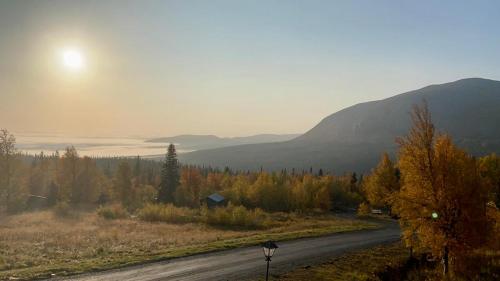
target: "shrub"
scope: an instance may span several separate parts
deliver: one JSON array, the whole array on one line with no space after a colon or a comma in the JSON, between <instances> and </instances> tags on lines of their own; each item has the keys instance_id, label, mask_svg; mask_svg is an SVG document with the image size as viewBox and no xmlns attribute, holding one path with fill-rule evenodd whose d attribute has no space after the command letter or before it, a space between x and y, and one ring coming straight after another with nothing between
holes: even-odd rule
<instances>
[{"instance_id":1,"label":"shrub","mask_svg":"<svg viewBox=\"0 0 500 281\"><path fill-rule=\"evenodd\" d=\"M270 224L269 215L260 209L249 210L242 206L234 206L230 204L227 207L211 209L203 208L200 215L200 211L183 207L176 207L171 204L164 205L162 204L148 204L137 213L140 220L152 222L181 223L200 222L213 226L228 227L233 227L251 229L267 228Z\"/></svg>"},{"instance_id":2,"label":"shrub","mask_svg":"<svg viewBox=\"0 0 500 281\"><path fill-rule=\"evenodd\" d=\"M364 202L360 204L358 208L357 213L360 216L364 216L370 214L371 210L370 206L365 202Z\"/></svg>"},{"instance_id":3,"label":"shrub","mask_svg":"<svg viewBox=\"0 0 500 281\"><path fill-rule=\"evenodd\" d=\"M13 198L11 198L7 205L7 207L6 209L8 214L16 214L25 211L26 207L26 199L20 196L16 196Z\"/></svg>"},{"instance_id":4,"label":"shrub","mask_svg":"<svg viewBox=\"0 0 500 281\"><path fill-rule=\"evenodd\" d=\"M64 201L60 202L58 202L55 206L53 210L54 214L59 217L66 218L70 217L74 215L68 203Z\"/></svg>"},{"instance_id":5,"label":"shrub","mask_svg":"<svg viewBox=\"0 0 500 281\"><path fill-rule=\"evenodd\" d=\"M183 223L196 222L199 218L197 211L192 209L176 207L171 204L163 205L165 204L148 204L138 212L138 216L140 220L151 222Z\"/></svg>"},{"instance_id":6,"label":"shrub","mask_svg":"<svg viewBox=\"0 0 500 281\"><path fill-rule=\"evenodd\" d=\"M207 224L216 226L231 227L235 227L253 229L265 228L269 226L270 222L269 215L260 209L249 210L242 206L234 206L230 205L224 208L216 208L212 210L207 209L203 209L202 215L203 221Z\"/></svg>"},{"instance_id":7,"label":"shrub","mask_svg":"<svg viewBox=\"0 0 500 281\"><path fill-rule=\"evenodd\" d=\"M102 206L97 209L97 214L101 217L103 218L112 220L117 219L123 219L129 217L129 215L127 211L122 205L118 204L110 206Z\"/></svg>"}]
</instances>

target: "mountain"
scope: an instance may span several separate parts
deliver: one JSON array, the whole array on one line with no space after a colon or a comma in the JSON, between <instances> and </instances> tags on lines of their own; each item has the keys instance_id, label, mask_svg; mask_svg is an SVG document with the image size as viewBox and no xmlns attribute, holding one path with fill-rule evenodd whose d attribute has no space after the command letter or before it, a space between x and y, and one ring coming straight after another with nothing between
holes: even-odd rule
<instances>
[{"instance_id":1,"label":"mountain","mask_svg":"<svg viewBox=\"0 0 500 281\"><path fill-rule=\"evenodd\" d=\"M246 144L267 143L287 141L299 136L298 134L285 134L281 135L277 134L260 134L258 135L243 137L222 138L214 135L181 135L170 137L159 138L148 140L146 142L157 143L175 143L179 149L190 150L195 150L216 148L239 145Z\"/></svg>"},{"instance_id":2,"label":"mountain","mask_svg":"<svg viewBox=\"0 0 500 281\"><path fill-rule=\"evenodd\" d=\"M358 104L339 111L325 118L313 128L301 136L285 142L245 145L198 151L181 155L181 161L185 163L209 165L222 167L227 166L242 170L263 168L267 170L298 169L320 168L337 173L348 171L366 172L376 165L381 154L386 151L394 156L397 149L395 142L397 137L406 135L411 125L410 113L413 105L427 101L432 117L438 131L450 134L456 144L477 156L493 152L500 153L500 81L477 78L470 78L449 83L429 86L382 100Z\"/></svg>"}]
</instances>

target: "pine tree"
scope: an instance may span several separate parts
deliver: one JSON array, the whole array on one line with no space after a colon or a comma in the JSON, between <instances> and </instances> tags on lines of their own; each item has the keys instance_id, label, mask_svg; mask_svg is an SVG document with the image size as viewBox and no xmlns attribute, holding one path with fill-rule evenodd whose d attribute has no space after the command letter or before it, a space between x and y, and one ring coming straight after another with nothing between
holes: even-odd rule
<instances>
[{"instance_id":1,"label":"pine tree","mask_svg":"<svg viewBox=\"0 0 500 281\"><path fill-rule=\"evenodd\" d=\"M141 160L140 156L137 156L135 162L134 171L133 171L136 182L137 184L142 183L141 176L142 173Z\"/></svg>"},{"instance_id":2,"label":"pine tree","mask_svg":"<svg viewBox=\"0 0 500 281\"><path fill-rule=\"evenodd\" d=\"M357 185L358 181L356 172L353 172L351 175L350 184L351 188L351 192L356 191L357 193L358 189L357 191Z\"/></svg>"},{"instance_id":3,"label":"pine tree","mask_svg":"<svg viewBox=\"0 0 500 281\"><path fill-rule=\"evenodd\" d=\"M60 198L64 201L69 201L75 198L72 194L77 192L77 187L76 183L78 175L80 171L80 159L76 150L72 145L71 147L67 147L65 152L61 159L61 169L59 170L60 184Z\"/></svg>"},{"instance_id":4,"label":"pine tree","mask_svg":"<svg viewBox=\"0 0 500 281\"><path fill-rule=\"evenodd\" d=\"M59 199L59 188L55 182L53 181L52 181L49 186L48 189L48 194L47 198L48 198L47 203L49 207L55 206Z\"/></svg>"},{"instance_id":5,"label":"pine tree","mask_svg":"<svg viewBox=\"0 0 500 281\"><path fill-rule=\"evenodd\" d=\"M132 192L132 172L128 162L123 161L119 164L117 172L115 178L115 189L118 195L120 200L124 206L129 207L131 202Z\"/></svg>"},{"instance_id":6,"label":"pine tree","mask_svg":"<svg viewBox=\"0 0 500 281\"><path fill-rule=\"evenodd\" d=\"M12 188L12 179L14 172L14 160L16 153L15 144L16 140L15 137L6 130L0 130L0 196L4 196L5 201L5 205L11 204L10 203L13 191Z\"/></svg>"},{"instance_id":7,"label":"pine tree","mask_svg":"<svg viewBox=\"0 0 500 281\"><path fill-rule=\"evenodd\" d=\"M162 170L160 188L158 196L158 201L162 203L172 203L174 200L174 194L176 190L179 185L180 177L179 168L179 164L177 158L176 150L174 145L170 144L167 152L165 161Z\"/></svg>"}]
</instances>

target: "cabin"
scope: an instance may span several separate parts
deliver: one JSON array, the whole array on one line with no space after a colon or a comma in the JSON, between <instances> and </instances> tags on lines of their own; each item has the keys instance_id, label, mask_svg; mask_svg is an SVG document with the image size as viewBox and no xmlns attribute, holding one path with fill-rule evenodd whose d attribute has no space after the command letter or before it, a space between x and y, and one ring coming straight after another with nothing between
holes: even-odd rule
<instances>
[{"instance_id":1,"label":"cabin","mask_svg":"<svg viewBox=\"0 0 500 281\"><path fill-rule=\"evenodd\" d=\"M213 193L205 198L205 203L207 207L211 209L217 207L225 207L227 203L226 199L221 195L217 193Z\"/></svg>"}]
</instances>

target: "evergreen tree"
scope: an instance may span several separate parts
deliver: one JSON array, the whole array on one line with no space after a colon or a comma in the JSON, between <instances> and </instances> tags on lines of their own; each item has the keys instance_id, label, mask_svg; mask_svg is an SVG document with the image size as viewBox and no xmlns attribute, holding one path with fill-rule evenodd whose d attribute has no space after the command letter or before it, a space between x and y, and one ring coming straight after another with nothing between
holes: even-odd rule
<instances>
[{"instance_id":1,"label":"evergreen tree","mask_svg":"<svg viewBox=\"0 0 500 281\"><path fill-rule=\"evenodd\" d=\"M15 166L14 164L16 152L15 146L16 138L6 130L0 130L0 196L4 195L3 196L5 200L5 205L9 205L12 195L13 191L12 184L12 180L14 173Z\"/></svg>"},{"instance_id":2,"label":"evergreen tree","mask_svg":"<svg viewBox=\"0 0 500 281\"><path fill-rule=\"evenodd\" d=\"M174 200L174 194L176 190L179 185L180 178L179 171L179 164L177 158L176 150L174 145L170 144L167 152L165 161L163 166L161 178L160 188L158 196L158 201L162 203L172 203Z\"/></svg>"},{"instance_id":3,"label":"evergreen tree","mask_svg":"<svg viewBox=\"0 0 500 281\"><path fill-rule=\"evenodd\" d=\"M61 169L59 169L60 185L60 198L64 201L69 201L76 198L72 194L77 192L77 179L80 169L80 159L76 150L72 145L71 147L67 147L65 152L61 159Z\"/></svg>"},{"instance_id":4,"label":"evergreen tree","mask_svg":"<svg viewBox=\"0 0 500 281\"><path fill-rule=\"evenodd\" d=\"M130 204L132 193L132 172L128 162L123 161L119 164L115 179L115 189L121 202L124 206L128 207Z\"/></svg>"},{"instance_id":5,"label":"evergreen tree","mask_svg":"<svg viewBox=\"0 0 500 281\"><path fill-rule=\"evenodd\" d=\"M55 182L53 181L52 181L48 188L48 192L47 201L48 206L55 206L59 199L59 188Z\"/></svg>"},{"instance_id":6,"label":"evergreen tree","mask_svg":"<svg viewBox=\"0 0 500 281\"><path fill-rule=\"evenodd\" d=\"M351 174L350 185L350 192L359 192L358 187L358 181L356 172L354 172Z\"/></svg>"},{"instance_id":7,"label":"evergreen tree","mask_svg":"<svg viewBox=\"0 0 500 281\"><path fill-rule=\"evenodd\" d=\"M140 179L142 171L141 163L141 159L140 156L137 156L135 160L135 164L133 173L137 183L141 183L141 179Z\"/></svg>"},{"instance_id":8,"label":"evergreen tree","mask_svg":"<svg viewBox=\"0 0 500 281\"><path fill-rule=\"evenodd\" d=\"M107 162L103 169L103 171L104 175L108 178L112 178L113 174L111 170L111 167L109 162Z\"/></svg>"}]
</instances>

